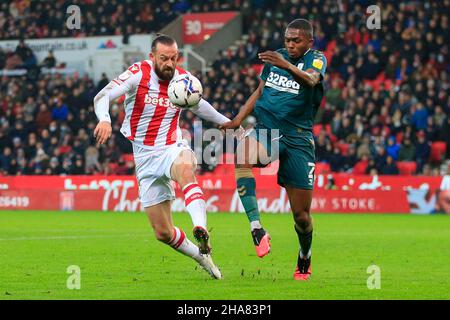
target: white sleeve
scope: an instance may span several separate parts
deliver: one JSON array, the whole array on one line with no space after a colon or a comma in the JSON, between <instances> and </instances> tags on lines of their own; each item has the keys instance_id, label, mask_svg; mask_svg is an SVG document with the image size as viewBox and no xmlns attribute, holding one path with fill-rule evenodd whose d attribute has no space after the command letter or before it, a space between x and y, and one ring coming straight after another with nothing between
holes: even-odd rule
<instances>
[{"instance_id":1,"label":"white sleeve","mask_svg":"<svg viewBox=\"0 0 450 320\"><path fill-rule=\"evenodd\" d=\"M202 118L203 119L220 125L226 122L230 121L230 119L229 119L217 111L210 103L203 99L201 99L199 103L195 106L189 109L190 110L195 114Z\"/></svg>"},{"instance_id":2,"label":"white sleeve","mask_svg":"<svg viewBox=\"0 0 450 320\"><path fill-rule=\"evenodd\" d=\"M111 122L109 112L110 102L115 99L121 96L134 89L138 85L142 72L138 64L135 64L128 69L116 78L114 79L107 85L95 96L94 101L94 107L95 113L99 121L104 121ZM138 72L132 72L136 70L136 66L138 66Z\"/></svg>"}]
</instances>

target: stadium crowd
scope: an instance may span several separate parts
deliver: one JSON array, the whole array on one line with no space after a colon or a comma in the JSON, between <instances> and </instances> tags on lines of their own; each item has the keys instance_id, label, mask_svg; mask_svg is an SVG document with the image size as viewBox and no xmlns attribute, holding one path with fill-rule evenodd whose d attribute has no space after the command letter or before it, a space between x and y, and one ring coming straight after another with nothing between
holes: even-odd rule
<instances>
[{"instance_id":1,"label":"stadium crowd","mask_svg":"<svg viewBox=\"0 0 450 320\"><path fill-rule=\"evenodd\" d=\"M182 12L205 12L238 8L244 16L244 32L249 38L236 48L220 52L205 77L197 73L203 84L205 97L221 112L231 119L258 85L258 74L261 68L256 53L269 49L276 49L283 46L283 31L287 23L295 18L304 17L314 21L315 33L315 48L324 51L328 60L326 96L319 110L315 125L317 161L326 164L330 170L372 174L399 174L401 162L411 162L417 174L438 175L442 165L449 158L450 104L449 54L447 41L450 37L448 14L450 1L426 1L392 2L382 5L382 21L380 30L368 30L365 21L365 1L343 1L341 7L331 0L277 1L205 1L201 6L191 1L170 1L160 5L153 1L131 6L114 1L70 1L87 9L87 19L82 30L73 35L60 26L64 18L65 1L46 2L14 1L0 5L0 39L143 33L158 30ZM94 95L109 81L105 77L97 84L86 76L39 75L38 71L22 76L0 77L0 174L133 174L133 162L126 160L132 146L118 131L124 116L120 101L112 106L113 136L106 147L96 148L92 133L96 123L92 102ZM0 48L0 69L26 68L31 71L43 66L52 67L57 63L51 53L44 61L37 61L25 42L19 45L15 52L3 52ZM191 131L194 115L183 111L180 126ZM89 19L93 17L108 15L115 19Z\"/></svg>"},{"instance_id":2,"label":"stadium crowd","mask_svg":"<svg viewBox=\"0 0 450 320\"><path fill-rule=\"evenodd\" d=\"M238 10L240 1L213 0L201 1L186 0L174 1L162 1L149 0L145 1L127 0L74 0L68 1L64 0L48 1L13 0L11 1L2 1L0 5L0 39L26 39L56 37L83 37L87 36L136 34L151 33L161 29L181 14L187 12L204 12L234 10ZM83 21L80 29L69 30L66 26L66 9L72 5L79 6Z\"/></svg>"}]
</instances>

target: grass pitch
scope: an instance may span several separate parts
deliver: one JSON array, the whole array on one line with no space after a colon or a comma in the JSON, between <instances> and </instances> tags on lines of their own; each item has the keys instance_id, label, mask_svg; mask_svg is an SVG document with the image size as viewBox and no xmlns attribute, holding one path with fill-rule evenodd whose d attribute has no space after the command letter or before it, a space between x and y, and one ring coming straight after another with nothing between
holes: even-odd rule
<instances>
[{"instance_id":1,"label":"grass pitch","mask_svg":"<svg viewBox=\"0 0 450 320\"><path fill-rule=\"evenodd\" d=\"M312 279L307 283L292 280L298 249L298 242L291 215L262 214L262 221L272 237L272 252L262 260L255 253L246 216L242 214L216 213L208 215L208 226L211 230L214 259L225 277L221 282L213 280L191 260L155 240L146 217L143 213L67 212L42 212L0 211L0 299L450 299L450 216L374 215L314 214L315 230L313 242ZM65 272L70 265L79 265L81 272L81 290L69 290L65 284L70 275ZM367 286L367 268L371 265L378 265L381 271L381 289L369 290ZM191 222L188 213L176 213L174 217L175 224L185 230L191 239Z\"/></svg>"}]
</instances>

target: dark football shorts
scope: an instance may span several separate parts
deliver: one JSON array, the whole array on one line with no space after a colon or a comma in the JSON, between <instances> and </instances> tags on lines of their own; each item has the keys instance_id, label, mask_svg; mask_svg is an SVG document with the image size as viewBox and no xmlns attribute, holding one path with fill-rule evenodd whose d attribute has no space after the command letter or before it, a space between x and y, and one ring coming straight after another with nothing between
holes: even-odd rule
<instances>
[{"instance_id":1,"label":"dark football shorts","mask_svg":"<svg viewBox=\"0 0 450 320\"><path fill-rule=\"evenodd\" d=\"M315 157L315 149L313 135L311 131L298 128L297 132L286 135L271 130L261 124L257 124L254 129L248 132L246 136L253 137L264 146L272 161L279 159L279 167L277 180L278 184L284 187L290 187L307 190L312 190L314 183ZM263 167L268 164L263 164L258 167Z\"/></svg>"}]
</instances>

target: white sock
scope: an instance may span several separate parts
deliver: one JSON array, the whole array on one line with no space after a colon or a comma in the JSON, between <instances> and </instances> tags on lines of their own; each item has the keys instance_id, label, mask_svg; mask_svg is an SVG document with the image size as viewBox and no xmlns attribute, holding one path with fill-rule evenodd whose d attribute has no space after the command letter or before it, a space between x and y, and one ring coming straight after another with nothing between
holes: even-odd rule
<instances>
[{"instance_id":1,"label":"white sock","mask_svg":"<svg viewBox=\"0 0 450 320\"><path fill-rule=\"evenodd\" d=\"M192 258L198 262L201 258L200 253L198 246L197 246L188 239L183 231L177 227L174 227L174 233L171 241L168 243L171 247L187 256L191 257Z\"/></svg>"},{"instance_id":2,"label":"white sock","mask_svg":"<svg viewBox=\"0 0 450 320\"><path fill-rule=\"evenodd\" d=\"M306 259L310 258L312 253L311 249L310 249L306 257ZM304 257L304 256L301 249L299 252L299 255L302 260Z\"/></svg>"},{"instance_id":3,"label":"white sock","mask_svg":"<svg viewBox=\"0 0 450 320\"><path fill-rule=\"evenodd\" d=\"M207 229L206 224L206 204L204 198L203 193L201 189L197 183L190 183L183 187L183 191L185 198L185 206L187 210L191 217L194 226L198 226L202 227L206 230Z\"/></svg>"},{"instance_id":4,"label":"white sock","mask_svg":"<svg viewBox=\"0 0 450 320\"><path fill-rule=\"evenodd\" d=\"M259 220L255 220L257 221L252 221L250 222L251 230L253 231L254 229L258 229L262 228L261 224Z\"/></svg>"}]
</instances>

